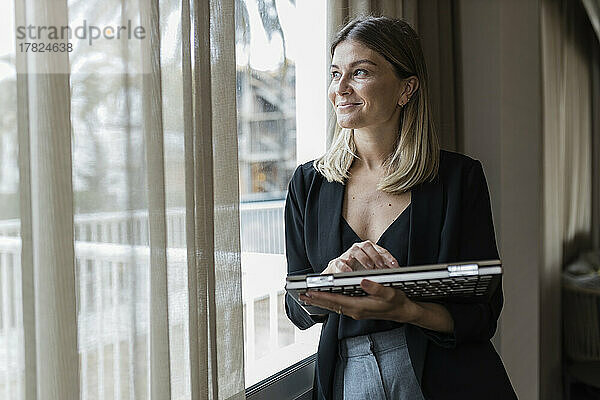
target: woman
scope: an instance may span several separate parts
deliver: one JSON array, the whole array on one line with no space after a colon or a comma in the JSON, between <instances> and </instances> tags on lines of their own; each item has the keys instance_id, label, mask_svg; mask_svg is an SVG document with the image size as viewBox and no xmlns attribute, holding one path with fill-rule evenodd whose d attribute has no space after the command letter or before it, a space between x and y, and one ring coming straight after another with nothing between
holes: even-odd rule
<instances>
[{"instance_id":1,"label":"woman","mask_svg":"<svg viewBox=\"0 0 600 400\"><path fill-rule=\"evenodd\" d=\"M288 274L323 273L498 258L487 186L481 163L462 155L440 150L429 106L426 68L418 37L406 22L388 18L363 17L349 22L338 34L331 46L332 59L329 98L335 109L339 129L330 148L322 158L298 167L291 180L285 210ZM288 296L286 300L286 314L300 330L324 321L318 350L313 395L320 399L512 399L516 397L500 359L491 343L503 302L501 284L487 303L469 304L411 301L400 291L364 279L360 286L370 295L358 298L328 293L307 293L302 300L330 311L319 317L311 317Z\"/></svg>"}]
</instances>

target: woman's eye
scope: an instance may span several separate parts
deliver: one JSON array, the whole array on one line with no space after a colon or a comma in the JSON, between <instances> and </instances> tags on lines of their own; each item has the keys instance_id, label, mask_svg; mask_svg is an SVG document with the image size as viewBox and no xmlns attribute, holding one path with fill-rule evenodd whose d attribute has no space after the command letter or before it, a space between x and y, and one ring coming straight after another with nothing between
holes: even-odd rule
<instances>
[{"instance_id":1,"label":"woman's eye","mask_svg":"<svg viewBox=\"0 0 600 400\"><path fill-rule=\"evenodd\" d=\"M368 75L368 71L367 71L363 69L358 69L354 71L354 76L364 76ZM341 74L339 71L332 71L331 73L331 77L334 79L336 79L340 78Z\"/></svg>"}]
</instances>

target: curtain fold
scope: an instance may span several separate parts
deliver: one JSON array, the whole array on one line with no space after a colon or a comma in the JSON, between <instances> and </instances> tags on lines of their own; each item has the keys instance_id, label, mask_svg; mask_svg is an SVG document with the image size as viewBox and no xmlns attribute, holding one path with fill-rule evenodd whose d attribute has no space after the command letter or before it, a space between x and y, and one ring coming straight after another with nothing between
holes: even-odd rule
<instances>
[{"instance_id":1,"label":"curtain fold","mask_svg":"<svg viewBox=\"0 0 600 400\"><path fill-rule=\"evenodd\" d=\"M429 90L433 112L436 117L441 148L454 151L458 149L457 109L461 103L457 96L457 91L460 87L456 80L457 76L455 34L455 23L453 9L453 2L449 0L439 0L419 3L417 17L422 47L427 66L429 78Z\"/></svg>"},{"instance_id":2,"label":"curtain fold","mask_svg":"<svg viewBox=\"0 0 600 400\"><path fill-rule=\"evenodd\" d=\"M215 209L215 264L216 274L215 291L216 303L215 314L217 321L216 331L218 336L218 354L219 398L245 399L244 370L243 323L242 306L239 195L238 151L236 97L236 79L235 42L229 39L235 36L234 1L212 1L211 6L211 49L213 54L211 71L214 144L213 151L213 166L216 185L214 193Z\"/></svg>"},{"instance_id":3,"label":"curtain fold","mask_svg":"<svg viewBox=\"0 0 600 400\"><path fill-rule=\"evenodd\" d=\"M33 262L33 284L35 316L27 315L23 317L25 337L29 337L31 331L35 331L35 354L36 382L25 382L26 391L35 389L37 399L74 398L79 392L77 341L73 224L73 204L71 174L71 138L69 79L67 72L68 59L65 53L37 55L30 53L27 60L27 107L29 143L25 140L22 144L28 146L29 160L23 160L22 164L30 174L29 189L22 200L31 208L23 211L31 214L30 226L24 227L24 231L32 235L33 241L26 240L25 244L32 246L23 248L27 258L30 254ZM67 1L63 0L48 4L31 1L25 1L27 21L36 26L61 26L67 23ZM32 299L28 298L26 304L30 304ZM24 294L32 294L29 289ZM26 311L32 311L30 305ZM32 283L25 282L26 287Z\"/></svg>"},{"instance_id":4,"label":"curtain fold","mask_svg":"<svg viewBox=\"0 0 600 400\"><path fill-rule=\"evenodd\" d=\"M591 128L591 77L589 56L590 52L586 45L585 15L580 5L564 0L546 0L541 3L541 21L543 84L543 166L544 176L543 199L544 242L543 249L545 277L541 286L542 321L546 322L540 328L541 336L541 363L549 367L545 369L548 375L540 378L550 385L543 385L543 398L556 398L560 394L561 370L561 273L564 266L581 252L591 246L591 201L592 197Z\"/></svg>"},{"instance_id":5,"label":"curtain fold","mask_svg":"<svg viewBox=\"0 0 600 400\"><path fill-rule=\"evenodd\" d=\"M592 85L591 89L592 93L592 137L592 248L600 248L600 36L599 34L594 45L592 40Z\"/></svg>"},{"instance_id":6,"label":"curtain fold","mask_svg":"<svg viewBox=\"0 0 600 400\"><path fill-rule=\"evenodd\" d=\"M147 394L147 384L146 371L147 365L146 348L143 336L138 334L138 330L143 330L142 323L138 319L138 309L136 300L139 288L144 286L138 280L139 269L138 265L142 264L135 250L131 247L127 257L128 271L122 271L128 282L127 292L124 297L129 299L125 317L127 329L125 334L127 339L126 343L118 343L116 347L119 354L126 348L127 360L124 366L118 360L114 368L115 380L115 398L120 395L124 398L133 399L144 398ZM134 131L135 127L134 109L133 104L135 99L133 92L136 87L137 80L133 70L125 68L121 74L119 82L125 93L122 109L126 117L124 122L123 131L125 137L124 154L124 188L130 188L134 187L139 176L135 171L139 167L134 156L137 149L134 142L139 135ZM138 206L133 190L128 190L125 202L126 215L124 219L121 234L123 238L122 243L135 244L136 220L134 211ZM120 0L120 6L121 16L120 20L123 27L135 14L136 4L128 0ZM129 60L135 52L131 51L129 43L124 42L120 47L120 55L123 60ZM86 382L83 378L87 373L85 368L87 357L85 353L81 355L82 360L82 382ZM80 398L86 398L85 392L87 388L83 388ZM121 384L123 375L127 379Z\"/></svg>"},{"instance_id":7,"label":"curtain fold","mask_svg":"<svg viewBox=\"0 0 600 400\"><path fill-rule=\"evenodd\" d=\"M186 170L186 176L193 177L195 199L193 203L195 219L194 224L186 229L193 231L195 236L196 264L192 266L189 276L197 278L197 293L189 293L189 296L197 296L198 324L197 333L199 352L195 369L199 371L200 392L196 395L200 399L215 398L214 393L218 394L218 375L210 373L217 369L215 319L214 311L215 307L214 285L215 267L214 256L214 200L212 195L214 188L212 161L212 148L211 61L204 55L210 52L210 6L209 2L193 1L194 38L193 91L194 119L193 141L194 159L193 170Z\"/></svg>"},{"instance_id":8,"label":"curtain fold","mask_svg":"<svg viewBox=\"0 0 600 400\"><path fill-rule=\"evenodd\" d=\"M597 36L598 40L600 40L600 0L581 0L582 3L588 15L591 24Z\"/></svg>"},{"instance_id":9,"label":"curtain fold","mask_svg":"<svg viewBox=\"0 0 600 400\"><path fill-rule=\"evenodd\" d=\"M171 399L170 371L167 269L167 241L164 142L164 133L162 116L163 110L161 79L161 66L160 13L158 0L140 1L140 22L148 31L148 40L142 47L142 60L144 71L142 82L143 127L144 131L148 193L148 225L150 253L150 310L149 314L150 358L150 399Z\"/></svg>"},{"instance_id":10,"label":"curtain fold","mask_svg":"<svg viewBox=\"0 0 600 400\"><path fill-rule=\"evenodd\" d=\"M31 178L28 101L28 79L26 54L22 53L17 53L15 61L17 72L16 76L17 94L17 115L18 157L20 205L21 237L20 261L21 277L17 290L21 288L20 305L21 303L20 322L17 326L23 331L23 339L20 343L18 351L22 353L18 369L19 379L17 379L17 398L25 400L34 400L38 397L34 385L28 386L24 382L36 382L36 360L34 280L32 242L31 203ZM16 25L23 25L26 20L26 2L15 2L15 19Z\"/></svg>"},{"instance_id":11,"label":"curtain fold","mask_svg":"<svg viewBox=\"0 0 600 400\"><path fill-rule=\"evenodd\" d=\"M235 84L236 80L234 42L234 1L193 2L193 90L186 89L188 99L193 96L193 130L189 105L185 110L188 125L187 143L193 143L193 161L186 164L186 186L191 189L193 184L194 201L188 200L188 210L193 205L194 225L188 227L187 238L195 237L195 260L188 261L190 289L196 288L197 294L190 291L189 296L197 296L197 315L190 317L190 321L197 319L197 329L190 323L190 338L197 337L198 354L190 355L193 364L190 369L197 371L198 382L197 393L192 392L192 399L244 398L243 325L241 287L241 266L239 232L239 207ZM184 67L189 56L184 49ZM190 307L190 314L196 310Z\"/></svg>"},{"instance_id":12,"label":"curtain fold","mask_svg":"<svg viewBox=\"0 0 600 400\"><path fill-rule=\"evenodd\" d=\"M186 217L185 221L186 229L187 257L187 274L188 278L187 287L189 308L188 313L188 321L190 384L190 397L194 400L208 397L208 369L201 367L200 360L208 360L206 335L201 333L206 331L206 308L200 309L198 305L205 304L206 295L201 296L198 287L199 275L196 270L197 261L196 254L196 238L198 233L196 229L195 186L195 168L194 155L196 151L194 137L193 92L191 30L191 9L189 0L182 0L181 17L182 43L183 120L185 159L185 195ZM205 292L206 284L201 287Z\"/></svg>"}]
</instances>

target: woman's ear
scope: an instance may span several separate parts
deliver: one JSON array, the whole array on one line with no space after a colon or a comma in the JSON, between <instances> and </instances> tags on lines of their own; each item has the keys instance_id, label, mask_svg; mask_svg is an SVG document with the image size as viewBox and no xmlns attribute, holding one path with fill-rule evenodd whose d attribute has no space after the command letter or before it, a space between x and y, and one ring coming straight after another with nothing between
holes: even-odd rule
<instances>
[{"instance_id":1,"label":"woman's ear","mask_svg":"<svg viewBox=\"0 0 600 400\"><path fill-rule=\"evenodd\" d=\"M398 102L398 106L402 107L408 103L413 95L418 90L419 86L419 79L415 76L411 76L411 77L404 79L401 86L402 93Z\"/></svg>"}]
</instances>

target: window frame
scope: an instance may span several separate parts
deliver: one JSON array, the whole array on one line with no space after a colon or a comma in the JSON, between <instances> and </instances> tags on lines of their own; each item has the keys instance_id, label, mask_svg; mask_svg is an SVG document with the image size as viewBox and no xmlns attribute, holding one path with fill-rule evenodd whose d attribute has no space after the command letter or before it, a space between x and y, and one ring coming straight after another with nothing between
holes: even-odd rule
<instances>
[{"instance_id":1,"label":"window frame","mask_svg":"<svg viewBox=\"0 0 600 400\"><path fill-rule=\"evenodd\" d=\"M316 353L306 358L267 378L251 386L245 390L246 398L248 400L290 399L299 400L311 399L315 369L316 359Z\"/></svg>"}]
</instances>

